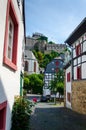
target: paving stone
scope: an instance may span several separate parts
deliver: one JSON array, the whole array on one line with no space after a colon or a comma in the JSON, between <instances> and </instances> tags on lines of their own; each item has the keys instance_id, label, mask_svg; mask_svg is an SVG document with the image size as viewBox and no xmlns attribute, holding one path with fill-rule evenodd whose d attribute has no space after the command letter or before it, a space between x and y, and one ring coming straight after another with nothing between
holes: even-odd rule
<instances>
[{"instance_id":1,"label":"paving stone","mask_svg":"<svg viewBox=\"0 0 86 130\"><path fill-rule=\"evenodd\" d=\"M31 116L30 121L30 130L86 130L86 115L82 115L72 111L72 110L65 108L61 105L62 106L58 105L54 105L51 103L38 103L35 107L34 111Z\"/></svg>"}]
</instances>

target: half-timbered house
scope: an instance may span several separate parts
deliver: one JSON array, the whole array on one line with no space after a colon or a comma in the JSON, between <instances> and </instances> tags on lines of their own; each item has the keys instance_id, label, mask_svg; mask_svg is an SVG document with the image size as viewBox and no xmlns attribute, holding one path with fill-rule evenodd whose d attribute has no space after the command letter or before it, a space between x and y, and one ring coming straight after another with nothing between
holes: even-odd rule
<instances>
[{"instance_id":1,"label":"half-timbered house","mask_svg":"<svg viewBox=\"0 0 86 130\"><path fill-rule=\"evenodd\" d=\"M72 64L71 73L72 73L71 80L71 105L72 109L80 113L86 114L86 18L83 19L83 20L71 34L67 39L65 42L66 43L72 48L72 55L71 66ZM66 88L68 84L66 82Z\"/></svg>"}]
</instances>

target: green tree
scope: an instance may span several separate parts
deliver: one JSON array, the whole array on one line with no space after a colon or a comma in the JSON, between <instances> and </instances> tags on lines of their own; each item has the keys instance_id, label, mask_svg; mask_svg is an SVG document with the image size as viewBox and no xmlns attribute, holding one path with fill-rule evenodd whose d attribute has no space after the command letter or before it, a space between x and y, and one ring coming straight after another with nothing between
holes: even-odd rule
<instances>
[{"instance_id":1,"label":"green tree","mask_svg":"<svg viewBox=\"0 0 86 130\"><path fill-rule=\"evenodd\" d=\"M29 79L26 77L24 77L24 81L23 88L28 91L29 87L29 83L30 83Z\"/></svg>"},{"instance_id":2,"label":"green tree","mask_svg":"<svg viewBox=\"0 0 86 130\"><path fill-rule=\"evenodd\" d=\"M29 78L30 84L29 82L29 87L32 91L32 93L38 94L38 93L42 94L43 84L43 79L40 73L40 75L38 74L31 74L30 76L29 74Z\"/></svg>"},{"instance_id":3,"label":"green tree","mask_svg":"<svg viewBox=\"0 0 86 130\"><path fill-rule=\"evenodd\" d=\"M38 61L40 67L44 67L43 66L44 55L41 51L33 50L33 52Z\"/></svg>"},{"instance_id":4,"label":"green tree","mask_svg":"<svg viewBox=\"0 0 86 130\"><path fill-rule=\"evenodd\" d=\"M43 57L44 57L42 52L40 51L38 51L37 55L40 62L43 61Z\"/></svg>"},{"instance_id":5,"label":"green tree","mask_svg":"<svg viewBox=\"0 0 86 130\"><path fill-rule=\"evenodd\" d=\"M40 36L37 40L41 41L39 42L46 41L47 43L48 39L46 36L45 36Z\"/></svg>"},{"instance_id":6,"label":"green tree","mask_svg":"<svg viewBox=\"0 0 86 130\"><path fill-rule=\"evenodd\" d=\"M49 41L48 44L56 44L52 41Z\"/></svg>"},{"instance_id":7,"label":"green tree","mask_svg":"<svg viewBox=\"0 0 86 130\"><path fill-rule=\"evenodd\" d=\"M48 63L50 62L56 57L60 56L60 53L56 52L52 50L50 54L45 54L42 52L37 50L33 50L33 52L38 61L40 67L45 68Z\"/></svg>"},{"instance_id":8,"label":"green tree","mask_svg":"<svg viewBox=\"0 0 86 130\"><path fill-rule=\"evenodd\" d=\"M55 105L56 103L56 95L58 91L59 93L59 99L61 94L62 96L64 92L64 71L61 69L60 68L57 74L56 73L54 80L51 80L49 87L51 91L53 91L55 95L54 99Z\"/></svg>"},{"instance_id":9,"label":"green tree","mask_svg":"<svg viewBox=\"0 0 86 130\"><path fill-rule=\"evenodd\" d=\"M59 53L52 50L50 56L51 54L51 59L55 59L54 58L59 56Z\"/></svg>"},{"instance_id":10,"label":"green tree","mask_svg":"<svg viewBox=\"0 0 86 130\"><path fill-rule=\"evenodd\" d=\"M57 74L57 90L59 93L59 98L61 94L62 96L64 93L64 71L61 69L60 69Z\"/></svg>"},{"instance_id":11,"label":"green tree","mask_svg":"<svg viewBox=\"0 0 86 130\"><path fill-rule=\"evenodd\" d=\"M32 110L31 109L33 105L30 101L25 99L26 98L21 97L17 96L19 97L16 97L13 105L12 112L11 125L11 129L9 130L29 130L30 126L29 128L29 123L30 117Z\"/></svg>"}]
</instances>

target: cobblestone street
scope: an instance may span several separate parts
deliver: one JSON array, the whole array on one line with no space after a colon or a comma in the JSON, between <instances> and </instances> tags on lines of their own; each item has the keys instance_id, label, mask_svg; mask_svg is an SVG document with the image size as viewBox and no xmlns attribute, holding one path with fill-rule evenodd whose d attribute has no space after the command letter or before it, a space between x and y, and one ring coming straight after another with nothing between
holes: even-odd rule
<instances>
[{"instance_id":1,"label":"cobblestone street","mask_svg":"<svg viewBox=\"0 0 86 130\"><path fill-rule=\"evenodd\" d=\"M30 123L30 130L86 130L86 116L84 115L79 114L63 107L63 106L56 105L56 106L50 103L38 103L35 107L35 108L31 116Z\"/></svg>"}]
</instances>

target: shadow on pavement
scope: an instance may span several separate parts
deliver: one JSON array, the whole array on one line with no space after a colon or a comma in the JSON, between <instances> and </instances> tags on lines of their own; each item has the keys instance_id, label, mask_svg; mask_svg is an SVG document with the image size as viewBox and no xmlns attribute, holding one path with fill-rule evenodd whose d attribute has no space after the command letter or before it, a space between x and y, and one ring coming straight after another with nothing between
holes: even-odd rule
<instances>
[{"instance_id":1,"label":"shadow on pavement","mask_svg":"<svg viewBox=\"0 0 86 130\"><path fill-rule=\"evenodd\" d=\"M86 115L82 115L75 112L69 109L62 107L54 107L56 108L52 107L45 108L43 107L44 108L40 107L42 108L38 107L39 108L36 107L33 114L31 115L30 124L30 130L86 130Z\"/></svg>"}]
</instances>

